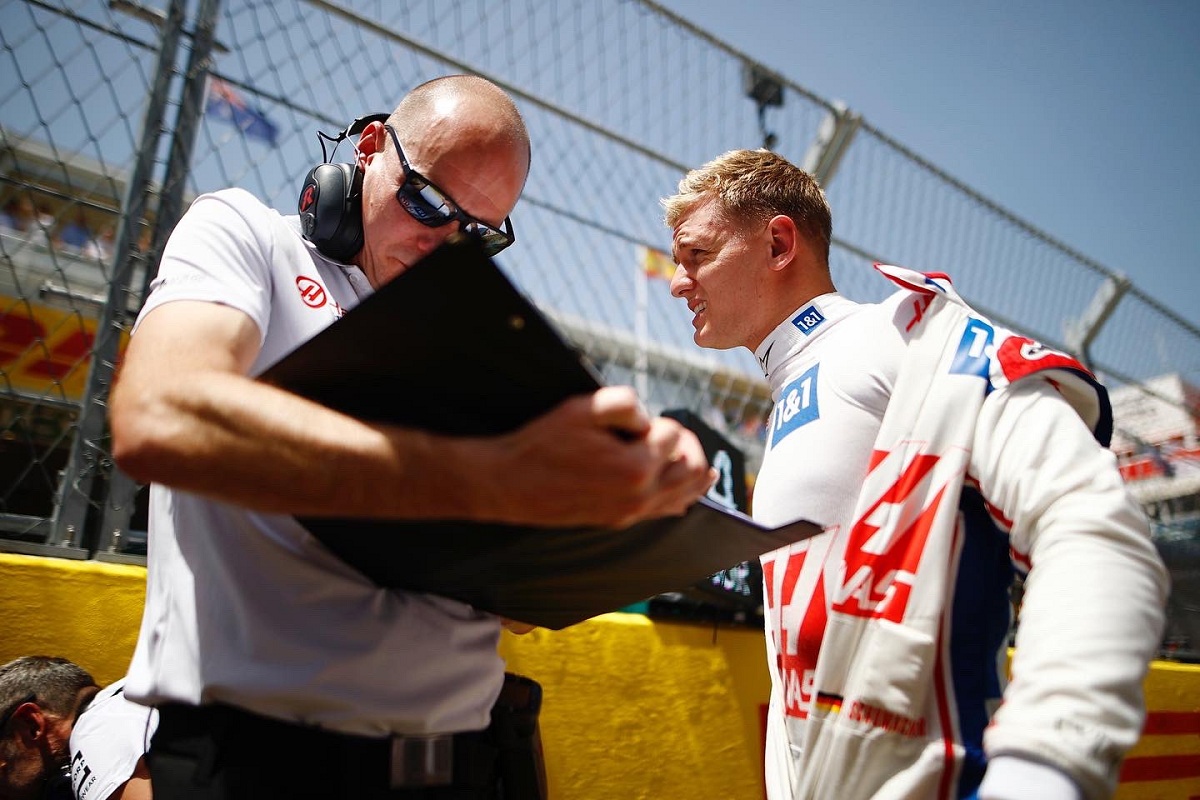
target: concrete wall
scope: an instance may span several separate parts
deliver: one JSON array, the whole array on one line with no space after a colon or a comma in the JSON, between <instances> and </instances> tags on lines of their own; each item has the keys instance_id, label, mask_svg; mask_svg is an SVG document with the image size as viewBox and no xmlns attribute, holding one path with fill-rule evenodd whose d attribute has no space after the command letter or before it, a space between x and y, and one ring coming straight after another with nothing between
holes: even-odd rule
<instances>
[{"instance_id":1,"label":"concrete wall","mask_svg":"<svg viewBox=\"0 0 1200 800\"><path fill-rule=\"evenodd\" d=\"M699 797L746 800L762 797L761 760L764 709L769 690L761 634L754 630L654 621L635 614L609 614L559 632L539 630L519 638L506 633L500 647L512 671L538 679L545 691L542 725L551 797L575 800L681 800ZM124 674L137 634L144 595L145 568L0 553L0 663L31 652L67 656L89 669L104 684ZM1200 796L1200 667L1156 662L1147 683L1150 713L1145 735L1126 761L1119 800L1162 800Z\"/></svg>"}]
</instances>

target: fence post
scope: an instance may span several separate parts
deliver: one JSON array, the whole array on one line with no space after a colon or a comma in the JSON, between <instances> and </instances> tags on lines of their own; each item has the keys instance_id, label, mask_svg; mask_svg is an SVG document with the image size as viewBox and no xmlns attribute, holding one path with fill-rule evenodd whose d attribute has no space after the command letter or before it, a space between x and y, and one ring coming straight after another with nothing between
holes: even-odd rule
<instances>
[{"instance_id":1,"label":"fence post","mask_svg":"<svg viewBox=\"0 0 1200 800\"><path fill-rule=\"evenodd\" d=\"M1069 351L1091 370L1090 346L1099 332L1131 285L1129 280L1122 274L1109 274L1097 290L1086 310L1077 318L1064 321L1064 338Z\"/></svg>"},{"instance_id":2,"label":"fence post","mask_svg":"<svg viewBox=\"0 0 1200 800\"><path fill-rule=\"evenodd\" d=\"M832 108L823 120L818 130L817 137L806 152L803 163L803 169L814 177L818 184L825 188L831 180L842 158L852 142L861 122L861 117L840 102L835 102Z\"/></svg>"},{"instance_id":3,"label":"fence post","mask_svg":"<svg viewBox=\"0 0 1200 800\"><path fill-rule=\"evenodd\" d=\"M183 212L183 198L206 94L206 83L215 42L214 37L221 0L202 0L197 11L188 64L185 73L179 111L171 138L167 169L156 217L150 250L152 265L148 264L137 300L139 305L144 302L161 257L163 245ZM128 531L139 487L126 473L113 464L96 547L96 558L105 561L126 561L132 558L122 554L122 539Z\"/></svg>"},{"instance_id":4,"label":"fence post","mask_svg":"<svg viewBox=\"0 0 1200 800\"><path fill-rule=\"evenodd\" d=\"M142 127L135 165L125 189L120 222L115 246L108 295L99 316L86 386L71 450L61 478L54 511L53 544L79 549L85 545L84 536L96 472L112 464L110 454L99 444L106 430L107 400L119 352L120 338L128 319L128 288L136 265L144 260L144 255L137 252L138 228L144 218L158 144L175 68L182 30L186 0L171 0L167 10L153 84Z\"/></svg>"}]
</instances>

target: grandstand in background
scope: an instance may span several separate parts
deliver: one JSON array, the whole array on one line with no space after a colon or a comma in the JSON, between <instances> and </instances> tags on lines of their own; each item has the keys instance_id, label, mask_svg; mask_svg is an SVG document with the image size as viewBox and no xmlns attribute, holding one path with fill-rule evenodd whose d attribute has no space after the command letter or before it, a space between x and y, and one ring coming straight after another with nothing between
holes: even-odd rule
<instances>
[{"instance_id":1,"label":"grandstand in background","mask_svg":"<svg viewBox=\"0 0 1200 800\"><path fill-rule=\"evenodd\" d=\"M1182 379L1178 374L1167 374L1148 381L1141 387L1118 387L1111 394L1116 424L1112 446L1122 473L1151 520L1155 542L1171 573L1171 590L1163 649L1170 657L1200 663L1200 388Z\"/></svg>"}]
</instances>

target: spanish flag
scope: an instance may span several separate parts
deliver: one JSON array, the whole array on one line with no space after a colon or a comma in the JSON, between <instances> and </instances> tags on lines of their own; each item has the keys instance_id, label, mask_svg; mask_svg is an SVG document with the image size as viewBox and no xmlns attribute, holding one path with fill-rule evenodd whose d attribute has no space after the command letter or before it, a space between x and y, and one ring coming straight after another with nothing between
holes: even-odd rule
<instances>
[{"instance_id":1,"label":"spanish flag","mask_svg":"<svg viewBox=\"0 0 1200 800\"><path fill-rule=\"evenodd\" d=\"M643 271L647 277L671 281L677 267L669 254L657 249L639 245L639 257Z\"/></svg>"}]
</instances>

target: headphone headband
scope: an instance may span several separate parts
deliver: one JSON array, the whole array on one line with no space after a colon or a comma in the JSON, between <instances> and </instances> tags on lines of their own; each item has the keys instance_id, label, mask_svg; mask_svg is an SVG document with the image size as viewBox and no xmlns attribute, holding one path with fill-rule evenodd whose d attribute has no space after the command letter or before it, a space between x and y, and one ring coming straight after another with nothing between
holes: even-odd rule
<instances>
[{"instance_id":1,"label":"headphone headband","mask_svg":"<svg viewBox=\"0 0 1200 800\"><path fill-rule=\"evenodd\" d=\"M386 113L374 113L361 116L355 119L343 132L342 136L344 137L356 135L362 132L367 126L373 122L386 122L390 115Z\"/></svg>"},{"instance_id":2,"label":"headphone headband","mask_svg":"<svg viewBox=\"0 0 1200 800\"><path fill-rule=\"evenodd\" d=\"M374 113L357 117L344 129L335 135L328 134L318 130L317 134L321 143L324 163L329 163L333 153L340 142L352 136L359 135L371 122L386 122L390 115L385 113ZM333 143L333 150L326 152L326 141Z\"/></svg>"}]
</instances>

